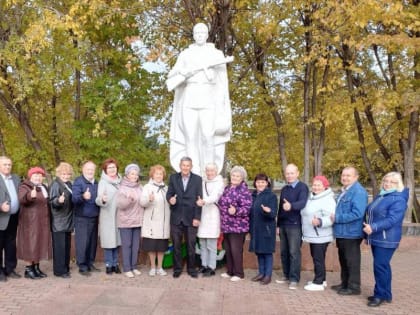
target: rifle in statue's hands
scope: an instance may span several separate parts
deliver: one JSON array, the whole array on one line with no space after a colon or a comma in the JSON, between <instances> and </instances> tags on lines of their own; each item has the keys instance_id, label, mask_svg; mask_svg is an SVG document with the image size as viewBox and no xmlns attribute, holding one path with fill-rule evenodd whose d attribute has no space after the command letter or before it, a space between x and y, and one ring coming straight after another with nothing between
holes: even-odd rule
<instances>
[{"instance_id":1,"label":"rifle in statue's hands","mask_svg":"<svg viewBox=\"0 0 420 315\"><path fill-rule=\"evenodd\" d=\"M228 56L223 59L217 61L213 63L194 69L183 74L179 73L175 73L167 78L166 83L169 92L173 90L186 80L194 75L199 72L202 71L206 72L206 70L220 65L229 63L233 61L235 57L231 56Z\"/></svg>"}]
</instances>

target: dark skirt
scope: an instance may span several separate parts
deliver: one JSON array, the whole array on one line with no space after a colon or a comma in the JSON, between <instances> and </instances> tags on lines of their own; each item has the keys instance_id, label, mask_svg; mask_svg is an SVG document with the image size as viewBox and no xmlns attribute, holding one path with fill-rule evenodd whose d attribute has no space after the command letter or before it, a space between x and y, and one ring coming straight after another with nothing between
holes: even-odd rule
<instances>
[{"instance_id":1,"label":"dark skirt","mask_svg":"<svg viewBox=\"0 0 420 315\"><path fill-rule=\"evenodd\" d=\"M142 241L142 250L148 252L166 252L168 248L168 239L158 239L144 238L143 236Z\"/></svg>"}]
</instances>

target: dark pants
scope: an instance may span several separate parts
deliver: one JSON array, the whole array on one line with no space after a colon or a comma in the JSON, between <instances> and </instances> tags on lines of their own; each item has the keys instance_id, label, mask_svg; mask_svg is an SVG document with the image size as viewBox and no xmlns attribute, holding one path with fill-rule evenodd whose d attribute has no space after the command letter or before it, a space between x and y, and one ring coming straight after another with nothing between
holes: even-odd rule
<instances>
[{"instance_id":1,"label":"dark pants","mask_svg":"<svg viewBox=\"0 0 420 315\"><path fill-rule=\"evenodd\" d=\"M378 298L388 300L392 300L392 293L391 289L392 279L392 272L390 262L393 255L396 249L394 248L383 248L376 246L371 245L371 248L373 256L373 265L375 281L374 296Z\"/></svg>"},{"instance_id":2,"label":"dark pants","mask_svg":"<svg viewBox=\"0 0 420 315\"><path fill-rule=\"evenodd\" d=\"M261 254L257 253L258 263L259 276L260 275L272 277L273 261L273 255L272 253L266 254Z\"/></svg>"},{"instance_id":3,"label":"dark pants","mask_svg":"<svg viewBox=\"0 0 420 315\"><path fill-rule=\"evenodd\" d=\"M53 259L53 274L59 276L68 273L70 270L70 260L71 238L71 232L52 232Z\"/></svg>"},{"instance_id":4,"label":"dark pants","mask_svg":"<svg viewBox=\"0 0 420 315\"><path fill-rule=\"evenodd\" d=\"M185 241L187 246L187 273L196 273L195 264L195 248L197 231L197 227L187 226L182 223L178 225L171 224L171 232L170 232L173 245L173 251L174 263L173 272L181 272L183 268L182 267L182 257L181 248L183 237Z\"/></svg>"},{"instance_id":5,"label":"dark pants","mask_svg":"<svg viewBox=\"0 0 420 315\"><path fill-rule=\"evenodd\" d=\"M343 288L348 288L359 291L361 283L361 255L360 244L363 239L349 239L337 238L336 241L341 269L341 284Z\"/></svg>"},{"instance_id":6,"label":"dark pants","mask_svg":"<svg viewBox=\"0 0 420 315\"><path fill-rule=\"evenodd\" d=\"M87 271L93 264L95 260L96 254L97 243L98 235L98 217L83 217L75 216L75 236L76 258L78 266L80 271Z\"/></svg>"},{"instance_id":7,"label":"dark pants","mask_svg":"<svg viewBox=\"0 0 420 315\"><path fill-rule=\"evenodd\" d=\"M122 253L123 271L126 272L137 269L137 264L139 252L140 242L141 229L139 226L134 228L120 228L121 242Z\"/></svg>"},{"instance_id":8,"label":"dark pants","mask_svg":"<svg viewBox=\"0 0 420 315\"><path fill-rule=\"evenodd\" d=\"M286 227L282 226L279 233L280 239L281 258L283 271L284 276L291 282L300 282L301 262L301 253L302 235L302 231L301 227Z\"/></svg>"},{"instance_id":9,"label":"dark pants","mask_svg":"<svg viewBox=\"0 0 420 315\"><path fill-rule=\"evenodd\" d=\"M10 216L7 228L0 232L0 273L4 273L8 274L15 270L17 265L16 246L16 236L17 232L18 220L19 213L10 215ZM4 265L3 262L3 250L4 252Z\"/></svg>"},{"instance_id":10,"label":"dark pants","mask_svg":"<svg viewBox=\"0 0 420 315\"><path fill-rule=\"evenodd\" d=\"M244 279L243 258L243 247L245 239L246 233L224 233L224 238L223 242L225 250L226 260L227 273L231 276L236 276Z\"/></svg>"},{"instance_id":11,"label":"dark pants","mask_svg":"<svg viewBox=\"0 0 420 315\"><path fill-rule=\"evenodd\" d=\"M316 284L323 284L324 281L326 281L325 254L326 255L327 248L329 243L324 243L320 244L310 243L310 250L313 261L314 267L314 278L313 283Z\"/></svg>"}]
</instances>

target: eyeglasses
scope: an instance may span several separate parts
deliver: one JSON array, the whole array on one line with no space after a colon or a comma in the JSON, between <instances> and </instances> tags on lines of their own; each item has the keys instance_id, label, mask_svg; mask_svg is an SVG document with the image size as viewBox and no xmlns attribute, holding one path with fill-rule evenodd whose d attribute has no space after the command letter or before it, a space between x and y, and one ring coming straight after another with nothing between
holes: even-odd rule
<instances>
[{"instance_id":1,"label":"eyeglasses","mask_svg":"<svg viewBox=\"0 0 420 315\"><path fill-rule=\"evenodd\" d=\"M383 184L398 184L398 181L392 180L385 180L384 179Z\"/></svg>"},{"instance_id":2,"label":"eyeglasses","mask_svg":"<svg viewBox=\"0 0 420 315\"><path fill-rule=\"evenodd\" d=\"M116 169L116 166L108 166L107 169Z\"/></svg>"}]
</instances>

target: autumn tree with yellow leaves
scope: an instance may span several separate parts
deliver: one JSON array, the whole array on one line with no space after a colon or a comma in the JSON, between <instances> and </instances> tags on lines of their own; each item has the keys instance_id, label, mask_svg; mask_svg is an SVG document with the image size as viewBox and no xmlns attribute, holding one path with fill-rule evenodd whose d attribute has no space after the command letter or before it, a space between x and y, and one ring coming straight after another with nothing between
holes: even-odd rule
<instances>
[{"instance_id":1,"label":"autumn tree with yellow leaves","mask_svg":"<svg viewBox=\"0 0 420 315\"><path fill-rule=\"evenodd\" d=\"M351 164L359 168L361 182L377 193L381 177L392 169L403 173L406 186L411 189L406 221L413 221L420 212L414 189L418 178L419 153L418 146L419 116L419 1L368 0L362 1L305 1L301 0L265 1L240 0L186 1L163 0L125 1L76 0L59 2L6 0L0 3L0 106L0 150L12 157L19 172L23 174L29 164L41 163L51 171L59 160L66 160L76 165L88 157L98 162L112 155L124 163L137 160L144 167L158 162L168 166L168 129L173 95L165 90L164 81L179 52L192 42L192 26L199 21L211 26L209 40L226 54L235 56L235 63L228 65L233 116L233 135L226 152L226 167L235 164L243 164L251 176L257 172L263 171L280 180L285 164L293 162L300 166L303 181L309 182L312 176L321 173L327 175L335 185L339 185L339 173L344 166ZM150 73L143 68L145 61L159 61L167 66L159 72Z\"/></svg>"}]
</instances>

